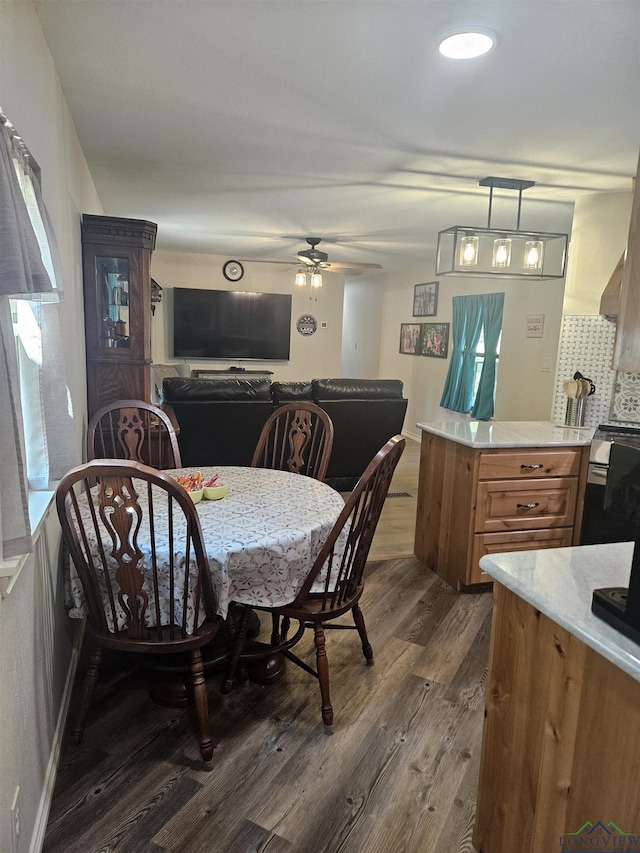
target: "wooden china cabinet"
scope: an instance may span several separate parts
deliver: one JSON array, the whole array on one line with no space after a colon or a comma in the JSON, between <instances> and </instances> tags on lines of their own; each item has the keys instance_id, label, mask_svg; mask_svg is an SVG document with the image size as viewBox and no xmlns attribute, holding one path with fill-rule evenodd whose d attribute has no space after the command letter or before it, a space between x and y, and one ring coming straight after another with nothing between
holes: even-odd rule
<instances>
[{"instance_id":1,"label":"wooden china cabinet","mask_svg":"<svg viewBox=\"0 0 640 853\"><path fill-rule=\"evenodd\" d=\"M155 243L157 227L155 223L141 220L84 214L82 221L82 231L88 413L89 419L98 408L120 399L151 400L151 291L150 262Z\"/></svg>"}]
</instances>

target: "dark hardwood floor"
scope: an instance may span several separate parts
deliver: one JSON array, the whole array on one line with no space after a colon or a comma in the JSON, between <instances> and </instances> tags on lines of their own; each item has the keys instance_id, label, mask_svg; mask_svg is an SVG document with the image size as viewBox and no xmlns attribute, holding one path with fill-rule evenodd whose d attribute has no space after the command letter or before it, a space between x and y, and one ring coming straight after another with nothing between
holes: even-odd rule
<instances>
[{"instance_id":1,"label":"dark hardwood floor","mask_svg":"<svg viewBox=\"0 0 640 853\"><path fill-rule=\"evenodd\" d=\"M289 663L284 679L267 687L250 683L223 697L219 692L220 675L210 678L211 719L218 743L209 773L202 766L189 712L159 707L149 699L145 684L127 677L103 690L90 715L83 745L63 750L44 848L45 853L247 853L258 850L273 853L470 853L480 748L492 594L458 594L410 555L396 558L370 561L362 606L375 656L375 667L366 667L355 631L331 631L327 643L335 718L333 735L324 734L317 681ZM394 529L393 549L412 553L413 521L407 520L404 549ZM297 647L313 658L312 634Z\"/></svg>"}]
</instances>

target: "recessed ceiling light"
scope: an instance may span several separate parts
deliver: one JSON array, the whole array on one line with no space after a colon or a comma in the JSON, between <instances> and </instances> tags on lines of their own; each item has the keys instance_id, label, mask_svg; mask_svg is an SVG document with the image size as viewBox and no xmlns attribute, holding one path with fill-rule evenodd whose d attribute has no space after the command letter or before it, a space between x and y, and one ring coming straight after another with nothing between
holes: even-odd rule
<instances>
[{"instance_id":1,"label":"recessed ceiling light","mask_svg":"<svg viewBox=\"0 0 640 853\"><path fill-rule=\"evenodd\" d=\"M470 59L485 55L493 50L497 43L496 34L490 30L477 27L467 27L447 31L441 35L439 45L439 51L443 56L453 59Z\"/></svg>"}]
</instances>

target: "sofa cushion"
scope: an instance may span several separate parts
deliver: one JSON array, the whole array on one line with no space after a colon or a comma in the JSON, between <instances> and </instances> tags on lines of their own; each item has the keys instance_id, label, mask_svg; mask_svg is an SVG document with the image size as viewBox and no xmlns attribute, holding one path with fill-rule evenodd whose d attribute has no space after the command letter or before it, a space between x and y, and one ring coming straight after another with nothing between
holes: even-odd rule
<instances>
[{"instance_id":1,"label":"sofa cushion","mask_svg":"<svg viewBox=\"0 0 640 853\"><path fill-rule=\"evenodd\" d=\"M269 380L265 378L255 379L228 378L222 379L184 379L172 377L163 380L163 393L165 402L171 404L178 402L235 401L249 401L262 400L271 401L270 384Z\"/></svg>"},{"instance_id":2,"label":"sofa cushion","mask_svg":"<svg viewBox=\"0 0 640 853\"><path fill-rule=\"evenodd\" d=\"M299 381L295 382L273 382L271 385L271 392L274 403L279 404L297 400L306 400L311 401L313 398L313 386L311 381Z\"/></svg>"},{"instance_id":3,"label":"sofa cushion","mask_svg":"<svg viewBox=\"0 0 640 853\"><path fill-rule=\"evenodd\" d=\"M322 400L363 400L386 399L403 399L403 384L401 380L390 379L384 380L358 379L340 378L338 379L313 379L313 399L317 401Z\"/></svg>"}]
</instances>

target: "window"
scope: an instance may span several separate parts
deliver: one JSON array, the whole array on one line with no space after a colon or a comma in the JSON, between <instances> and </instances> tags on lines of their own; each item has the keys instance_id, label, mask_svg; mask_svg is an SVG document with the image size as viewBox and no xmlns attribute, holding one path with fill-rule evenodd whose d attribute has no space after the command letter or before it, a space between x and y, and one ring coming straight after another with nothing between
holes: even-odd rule
<instances>
[{"instance_id":1,"label":"window","mask_svg":"<svg viewBox=\"0 0 640 853\"><path fill-rule=\"evenodd\" d=\"M7 117L0 112L0 197L3 203L0 237L0 344L5 355L0 365L0 398L4 399L0 412L0 452L3 462L3 475L0 481L0 560L12 559L31 550L27 489L48 489L52 480L58 478L76 462L77 453L65 379L59 319L60 278L55 237L40 191L40 186L31 156Z\"/></svg>"},{"instance_id":2,"label":"window","mask_svg":"<svg viewBox=\"0 0 640 853\"><path fill-rule=\"evenodd\" d=\"M481 331L477 346L474 369L473 388L473 397L476 397L478 390L485 356L484 343L484 327ZM496 382L498 372L501 337L501 331L496 352Z\"/></svg>"},{"instance_id":3,"label":"window","mask_svg":"<svg viewBox=\"0 0 640 853\"><path fill-rule=\"evenodd\" d=\"M504 293L452 297L452 354L440 404L443 408L462 413L471 413L473 418L488 419L493 416L497 365L503 315ZM479 365L479 354L483 363Z\"/></svg>"}]
</instances>

